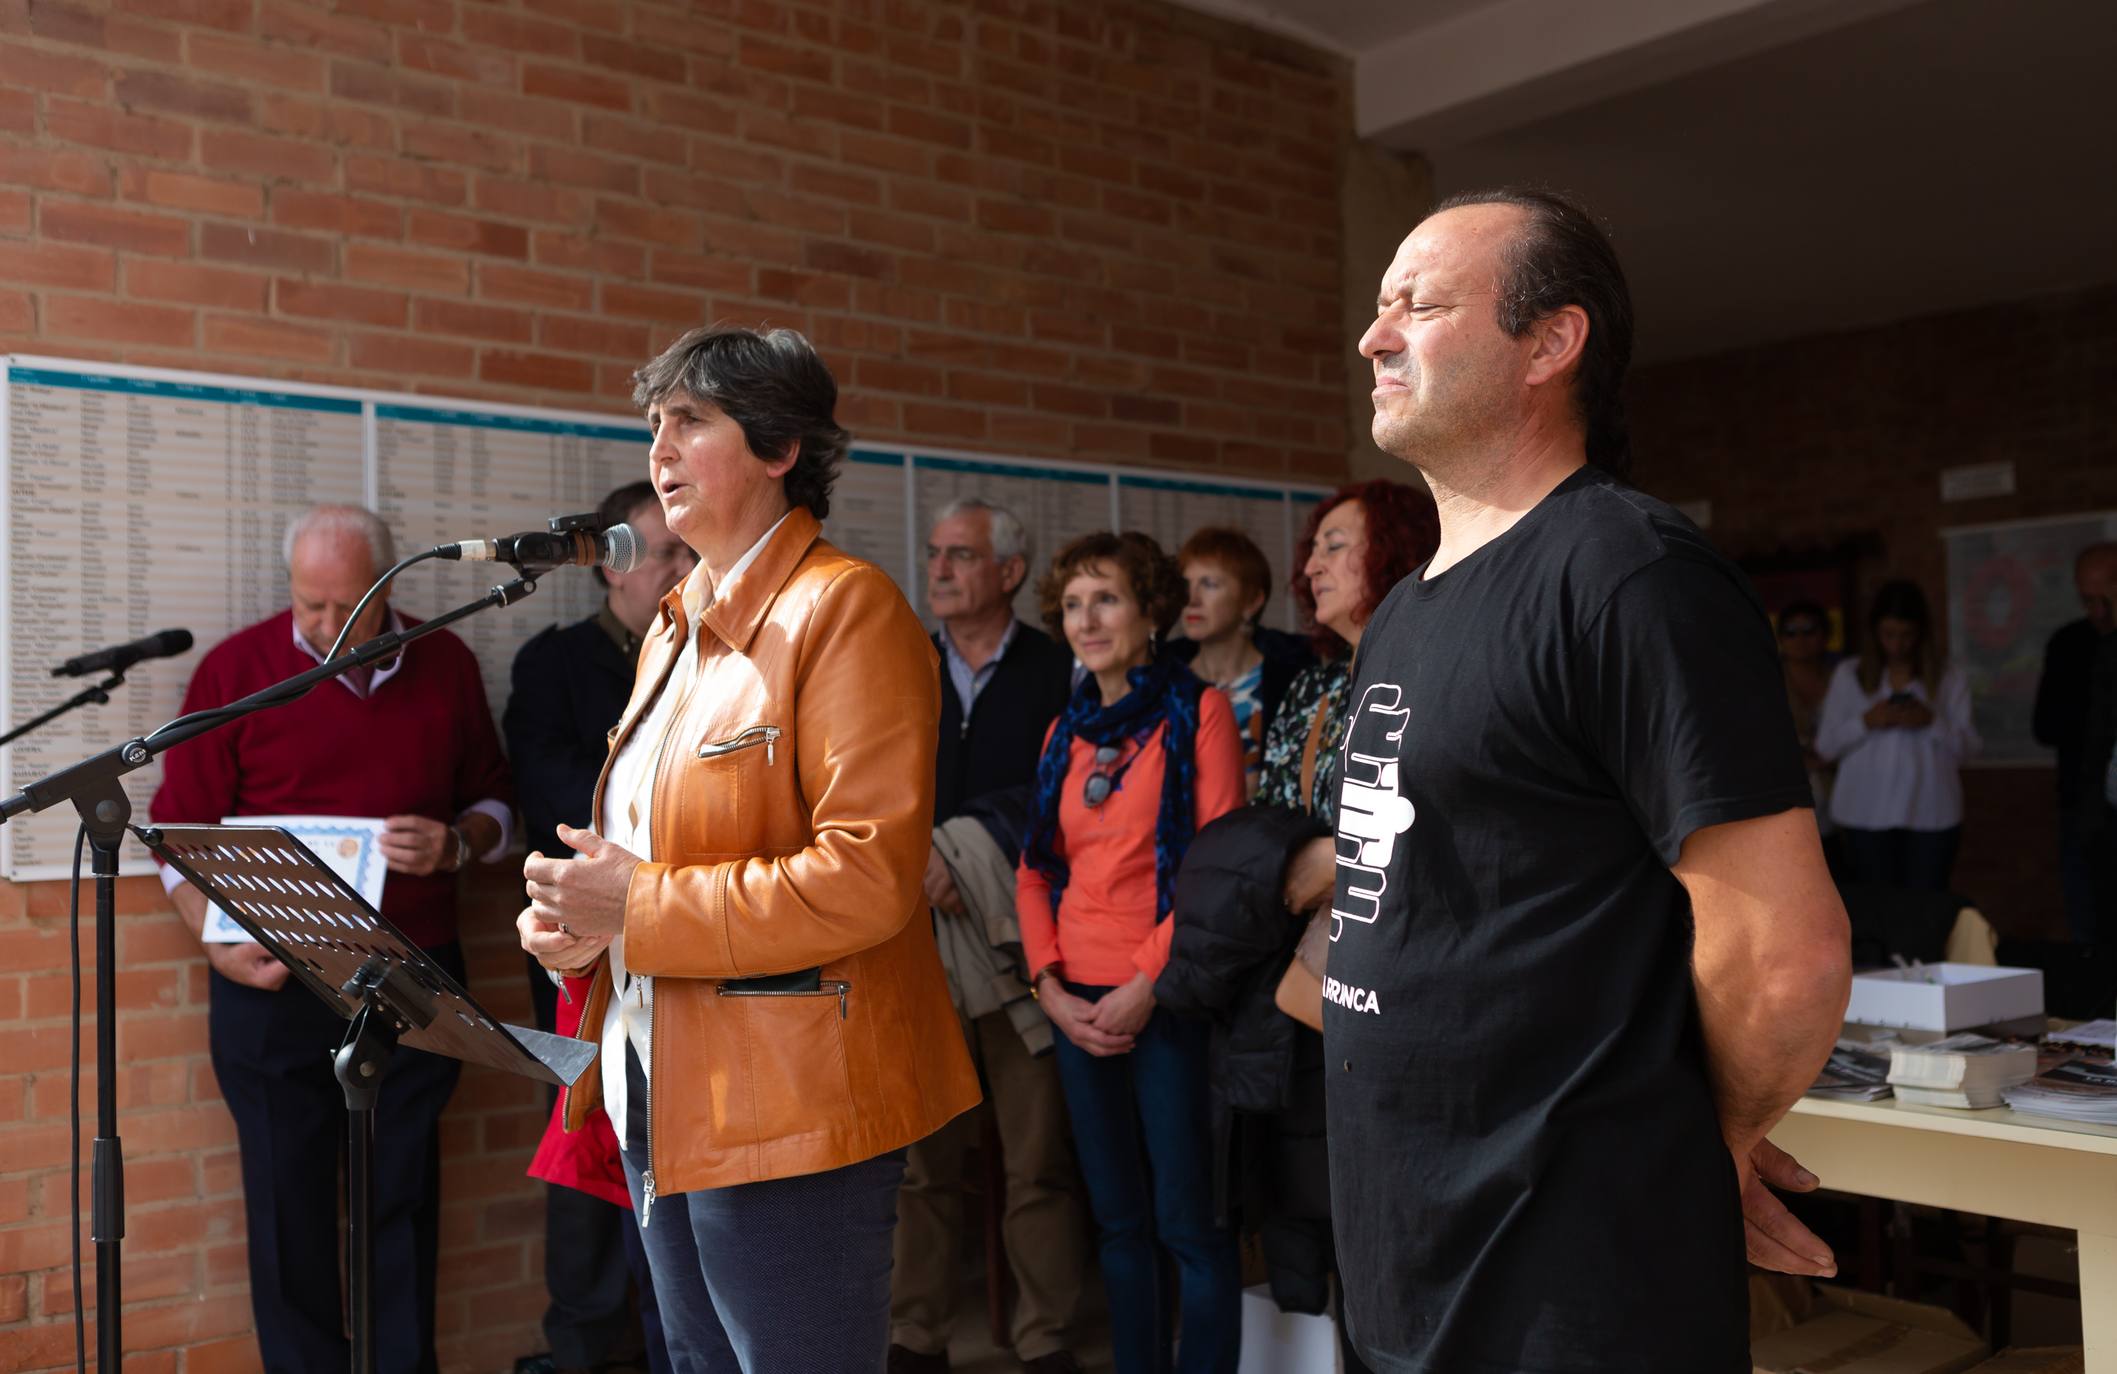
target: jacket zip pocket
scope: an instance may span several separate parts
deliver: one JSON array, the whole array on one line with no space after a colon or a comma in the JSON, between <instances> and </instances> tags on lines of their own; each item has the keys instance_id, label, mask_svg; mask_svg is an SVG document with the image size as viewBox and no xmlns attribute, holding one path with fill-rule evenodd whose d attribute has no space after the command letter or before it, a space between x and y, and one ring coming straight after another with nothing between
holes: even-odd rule
<instances>
[{"instance_id":1,"label":"jacket zip pocket","mask_svg":"<svg viewBox=\"0 0 2117 1374\"><path fill-rule=\"evenodd\" d=\"M754 725L743 730L726 740L704 743L698 747L696 757L703 759L723 756L762 744L766 751L766 762L769 767L774 761L777 742L781 735L781 728L773 725Z\"/></svg>"},{"instance_id":2,"label":"jacket zip pocket","mask_svg":"<svg viewBox=\"0 0 2117 1374\"><path fill-rule=\"evenodd\" d=\"M642 1198L639 1217L642 1230L648 1226L656 1193L653 1154L653 1097L651 1085L652 1062L660 1058L659 1048L654 1042L654 1000L647 995L645 981L636 980L644 1010L647 1016L650 1063L649 1072L642 1075L643 1106L646 1134L646 1166L642 1173Z\"/></svg>"},{"instance_id":3,"label":"jacket zip pocket","mask_svg":"<svg viewBox=\"0 0 2117 1374\"><path fill-rule=\"evenodd\" d=\"M835 980L824 980L814 989L793 990L748 988L723 984L716 985L716 995L728 997L836 997L841 1020L846 1020L850 982Z\"/></svg>"}]
</instances>

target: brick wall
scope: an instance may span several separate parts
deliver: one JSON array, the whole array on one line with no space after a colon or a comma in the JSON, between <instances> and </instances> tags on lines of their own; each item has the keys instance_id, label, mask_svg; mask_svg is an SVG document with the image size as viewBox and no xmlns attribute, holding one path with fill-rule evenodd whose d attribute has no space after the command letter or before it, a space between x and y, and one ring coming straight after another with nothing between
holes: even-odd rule
<instances>
[{"instance_id":1,"label":"brick wall","mask_svg":"<svg viewBox=\"0 0 2117 1374\"><path fill-rule=\"evenodd\" d=\"M1941 527L2117 508L2117 288L2104 287L1846 333L1818 336L1642 370L1632 380L1630 394L1638 484L1671 500L1711 499L1714 540L1735 556L1831 546L1852 536L1873 535L1875 551L1857 569L1863 594L1890 576L1914 578L1938 604L1947 586ZM2055 807L2049 769L1967 769L1964 844L1956 878L2008 934L2063 937L2062 907L2053 871ZM1942 505L1937 474L1948 466L2005 460L2017 466L2015 495Z\"/></svg>"},{"instance_id":2,"label":"brick wall","mask_svg":"<svg viewBox=\"0 0 2117 1374\"><path fill-rule=\"evenodd\" d=\"M681 329L713 319L790 324L814 336L845 385L844 417L863 435L1004 452L1336 479L1345 464L1338 178L1350 84L1343 67L1297 46L1142 0L839 0L829 5L740 0L0 0L0 349L574 406L623 408L628 370ZM203 962L151 883L127 880L120 905L122 1128L128 1154L127 1371L251 1369L233 1133L205 1060ZM64 889L0 885L0 1372L58 1368L72 1358L67 1243ZM447 1117L441 1325L447 1369L493 1371L538 1344L540 1202L519 1173L542 1119L535 1088L471 1071ZM470 901L472 984L504 1016L527 1014L506 883L490 881Z\"/></svg>"}]
</instances>

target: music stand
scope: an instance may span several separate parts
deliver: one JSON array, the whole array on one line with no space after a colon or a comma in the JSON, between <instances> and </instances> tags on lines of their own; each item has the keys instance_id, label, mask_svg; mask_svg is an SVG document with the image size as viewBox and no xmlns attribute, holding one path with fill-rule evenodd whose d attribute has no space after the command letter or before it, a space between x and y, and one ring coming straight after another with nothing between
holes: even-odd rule
<instances>
[{"instance_id":1,"label":"music stand","mask_svg":"<svg viewBox=\"0 0 2117 1374\"><path fill-rule=\"evenodd\" d=\"M399 1044L568 1088L594 1059L598 1045L496 1022L453 979L290 833L276 826L170 825L133 830L148 848L203 892L289 969L293 977L350 1024L333 1060L349 1114L347 1172L348 1252L353 1374L373 1372L373 1114L392 1051Z\"/></svg>"}]
</instances>

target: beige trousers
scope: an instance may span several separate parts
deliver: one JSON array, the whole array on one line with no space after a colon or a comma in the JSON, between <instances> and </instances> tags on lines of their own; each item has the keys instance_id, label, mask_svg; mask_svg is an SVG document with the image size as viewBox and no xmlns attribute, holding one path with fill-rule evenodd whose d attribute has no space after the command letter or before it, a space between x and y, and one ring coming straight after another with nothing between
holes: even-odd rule
<instances>
[{"instance_id":1,"label":"beige trousers","mask_svg":"<svg viewBox=\"0 0 2117 1374\"><path fill-rule=\"evenodd\" d=\"M1002 1238L1018 1291L1009 1334L1016 1357L1025 1361L1066 1349L1088 1262L1088 1233L1065 1106L1053 1056L1031 1057L1004 1012L978 1018L965 1029L998 1128L1005 1178ZM979 1130L979 1113L969 1111L911 1147L899 1200L899 1218L894 1245L891 1342L924 1354L945 1351L953 1325L959 1258L966 1228L962 1163Z\"/></svg>"}]
</instances>

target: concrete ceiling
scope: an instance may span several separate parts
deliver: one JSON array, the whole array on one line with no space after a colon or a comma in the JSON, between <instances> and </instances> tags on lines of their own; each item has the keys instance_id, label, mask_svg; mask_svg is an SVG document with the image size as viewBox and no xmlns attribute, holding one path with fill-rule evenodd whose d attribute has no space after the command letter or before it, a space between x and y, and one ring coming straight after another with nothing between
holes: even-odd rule
<instances>
[{"instance_id":1,"label":"concrete ceiling","mask_svg":"<svg viewBox=\"0 0 2117 1374\"><path fill-rule=\"evenodd\" d=\"M1627 266L1639 311L1639 360L1664 360L2117 280L2117 178L2109 173L2117 128L2107 89L2117 66L2117 3L2093 0L1546 0L1190 0L1193 7L1302 38L1350 57L1357 73L1356 120L1361 137L1429 159L1439 193L1525 179L1571 189L1607 222Z\"/></svg>"}]
</instances>

